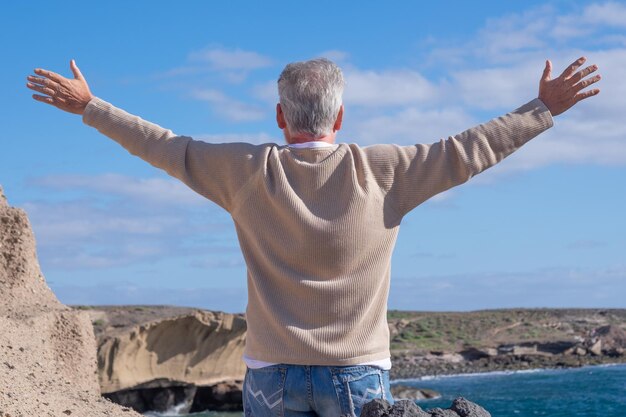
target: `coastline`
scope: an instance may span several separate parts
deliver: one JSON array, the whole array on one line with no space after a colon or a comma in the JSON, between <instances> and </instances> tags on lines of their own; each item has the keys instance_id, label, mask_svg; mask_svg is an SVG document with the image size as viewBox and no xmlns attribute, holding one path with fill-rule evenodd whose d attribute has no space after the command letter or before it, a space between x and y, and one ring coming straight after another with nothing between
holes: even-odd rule
<instances>
[{"instance_id":1,"label":"coastline","mask_svg":"<svg viewBox=\"0 0 626 417\"><path fill-rule=\"evenodd\" d=\"M577 367L562 367L540 368L535 368L511 370L499 370L480 372L474 372L451 374L441 374L425 375L418 377L411 377L392 379L389 381L393 385L408 383L413 383L423 381L427 381L450 378L461 378L465 377L469 378L480 377L487 377L501 375L528 374L555 371L560 371L586 369L617 367L624 367L626 370L626 362L620 362L616 363L590 364Z\"/></svg>"},{"instance_id":2,"label":"coastline","mask_svg":"<svg viewBox=\"0 0 626 417\"><path fill-rule=\"evenodd\" d=\"M417 399L417 405L424 410L431 410L437 407L447 407L450 403L460 392L454 391L454 387L474 387L462 395L482 405L494 415L530 415L544 412L548 406L566 408L571 417L587 417L591 415L601 415L609 417L621 417L621 408L617 403L602 404L603 409L595 409L600 413L588 413L580 408L581 401L572 401L572 396L587 395L593 397L608 387L597 387L593 390L587 389L582 394L571 390L571 385L563 385L562 380L567 379L571 380L581 377L576 375L578 370L587 370L585 377L589 374L607 374L600 371L612 368L619 368L619 374L623 376L626 372L626 363L593 365L576 368L563 368L529 369L514 371L501 371L431 376L425 376L420 379L403 379L391 381L392 386L404 385L408 388L418 389L424 386L434 384L431 388L437 390L441 395L434 398ZM536 401L525 401L526 396L520 394L524 388L522 381L542 380L549 378L552 387L558 390L558 395L551 394ZM155 417L238 417L243 415L239 412L207 412L191 414L180 414L178 409L173 408L164 412L149 412L144 415ZM481 398L476 396L477 391L484 393L485 389L475 388L488 386L496 379L501 382L508 381L500 388L501 392L513 386L514 392L508 393L507 397L494 399L487 393ZM619 408L612 415L608 409L612 407ZM556 397L550 405L545 403L551 399ZM557 388L553 383L560 384ZM534 387L541 390L539 386Z\"/></svg>"},{"instance_id":3,"label":"coastline","mask_svg":"<svg viewBox=\"0 0 626 417\"><path fill-rule=\"evenodd\" d=\"M390 373L392 381L411 380L423 378L432 378L444 376L477 375L504 372L516 372L558 369L574 369L592 366L605 366L626 365L626 357L588 357L570 358L564 355L553 357L524 355L518 357L506 358L508 362L503 366L494 361L485 360L471 361L466 361L462 363L438 363L433 366L419 367L405 360L392 360L392 367Z\"/></svg>"},{"instance_id":4,"label":"coastline","mask_svg":"<svg viewBox=\"0 0 626 417\"><path fill-rule=\"evenodd\" d=\"M626 364L586 366L580 368L544 369L536 369L442 376L420 380L409 380L401 382L411 387L425 387L439 392L443 395L439 399L416 401L424 410L447 406L455 398L461 396L479 404L490 412L492 416L503 416L507 417L541 415L579 417L599 416L608 417L624 417L626 409L626 398L623 394L626 377Z\"/></svg>"}]
</instances>

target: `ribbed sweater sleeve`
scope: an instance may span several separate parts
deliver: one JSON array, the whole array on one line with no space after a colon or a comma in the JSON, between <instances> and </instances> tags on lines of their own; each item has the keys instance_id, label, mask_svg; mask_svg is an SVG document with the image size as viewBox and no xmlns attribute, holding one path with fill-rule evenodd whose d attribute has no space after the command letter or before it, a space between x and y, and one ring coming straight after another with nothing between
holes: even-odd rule
<instances>
[{"instance_id":1,"label":"ribbed sweater sleeve","mask_svg":"<svg viewBox=\"0 0 626 417\"><path fill-rule=\"evenodd\" d=\"M465 182L475 175L496 164L533 138L553 125L551 113L540 99L534 99L516 110L458 134L431 144L419 144L408 146L386 145L376 145L365 148L373 175L385 193L388 201L400 217L431 197L448 189Z\"/></svg>"},{"instance_id":2,"label":"ribbed sweater sleeve","mask_svg":"<svg viewBox=\"0 0 626 417\"><path fill-rule=\"evenodd\" d=\"M154 166L164 170L170 175L179 179L195 191L221 206L230 212L235 195L265 160L263 154L269 151L270 146L235 143L216 144L195 140L189 137L176 135L172 131L128 113L99 98L93 98L87 106L83 115L83 122L119 143L131 153L145 160Z\"/></svg>"}]
</instances>

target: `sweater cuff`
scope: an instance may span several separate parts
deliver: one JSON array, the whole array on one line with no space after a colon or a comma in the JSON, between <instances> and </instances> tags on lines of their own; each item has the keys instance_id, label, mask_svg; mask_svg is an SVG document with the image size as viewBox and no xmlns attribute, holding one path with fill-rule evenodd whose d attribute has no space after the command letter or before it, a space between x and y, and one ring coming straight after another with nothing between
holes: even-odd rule
<instances>
[{"instance_id":1,"label":"sweater cuff","mask_svg":"<svg viewBox=\"0 0 626 417\"><path fill-rule=\"evenodd\" d=\"M538 120L539 124L543 131L548 129L552 127L554 123L553 117L550 111L540 98L536 98L520 108L527 111L531 111L533 116Z\"/></svg>"},{"instance_id":2,"label":"sweater cuff","mask_svg":"<svg viewBox=\"0 0 626 417\"><path fill-rule=\"evenodd\" d=\"M89 102L85 108L83 113L82 118L83 123L94 128L98 118L98 114L103 112L107 112L111 106L111 104L99 98L94 96Z\"/></svg>"}]
</instances>

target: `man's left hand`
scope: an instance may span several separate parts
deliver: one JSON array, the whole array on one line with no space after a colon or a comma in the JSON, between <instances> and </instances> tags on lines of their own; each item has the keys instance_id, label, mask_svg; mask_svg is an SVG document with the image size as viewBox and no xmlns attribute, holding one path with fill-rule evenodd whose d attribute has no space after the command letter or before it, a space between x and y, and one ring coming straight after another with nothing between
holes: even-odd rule
<instances>
[{"instance_id":1,"label":"man's left hand","mask_svg":"<svg viewBox=\"0 0 626 417\"><path fill-rule=\"evenodd\" d=\"M546 61L546 66L540 81L538 98L542 100L553 116L563 113L580 101L596 95L601 91L598 88L585 91L582 90L600 80L601 76L599 74L589 78L584 78L593 73L598 69L597 65L591 65L577 72L577 71L586 61L586 57L581 57L570 65L558 78L552 79L551 77L552 65L550 61Z\"/></svg>"}]
</instances>

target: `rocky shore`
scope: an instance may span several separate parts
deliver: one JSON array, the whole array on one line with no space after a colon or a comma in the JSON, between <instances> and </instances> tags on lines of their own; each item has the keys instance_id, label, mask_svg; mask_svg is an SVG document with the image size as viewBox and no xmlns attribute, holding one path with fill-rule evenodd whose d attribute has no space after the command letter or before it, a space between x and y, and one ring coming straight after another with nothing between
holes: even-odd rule
<instances>
[{"instance_id":1,"label":"rocky shore","mask_svg":"<svg viewBox=\"0 0 626 417\"><path fill-rule=\"evenodd\" d=\"M386 400L380 399L375 399L364 406L361 412L361 417L491 417L490 413L479 405L460 397L455 399L449 408L445 409L439 408L435 408L428 410L424 410L420 407L416 405L414 401L408 400L397 401L391 406Z\"/></svg>"},{"instance_id":2,"label":"rocky shore","mask_svg":"<svg viewBox=\"0 0 626 417\"><path fill-rule=\"evenodd\" d=\"M414 378L429 376L500 371L509 371L542 368L558 368L626 362L626 310L620 309L516 309L453 313L390 312L389 317L392 348L392 379Z\"/></svg>"},{"instance_id":3,"label":"rocky shore","mask_svg":"<svg viewBox=\"0 0 626 417\"><path fill-rule=\"evenodd\" d=\"M100 383L107 398L140 411L169 409L173 404L184 402L187 411L207 410L241 410L241 388L245 367L240 359L246 330L243 316L178 307L158 306L76 306L91 315L98 342L98 352L99 362ZM460 313L406 312L390 312L389 319L392 348L392 380L426 376L544 368L556 368L626 362L626 310L588 309L517 309ZM178 350L169 354L178 361L170 363L154 346L149 353L137 348L145 344L136 341L155 337L157 333L162 340L178 340L169 349ZM424 399L439 396L434 391L410 389L395 383L394 398ZM216 364L189 368L187 364L193 356L198 364L201 358L220 358ZM232 346L225 350L232 354L227 357L208 353L222 346ZM212 338L220 342L211 344L212 348L197 349L202 341ZM198 371L203 368L212 369L211 377L202 379ZM163 358L158 366L144 362L149 356L158 362L159 354ZM142 364L136 372L129 369L138 359ZM182 337L177 329L193 329ZM232 325L224 326L224 320L237 324L233 332ZM126 373L134 375L131 379L120 374ZM166 325L168 332L157 330ZM212 317L203 322L199 317Z\"/></svg>"}]
</instances>

